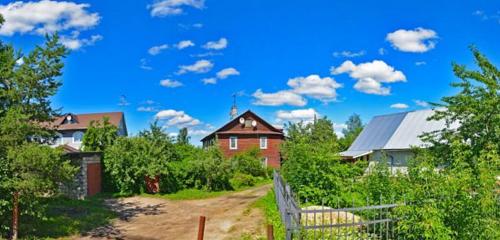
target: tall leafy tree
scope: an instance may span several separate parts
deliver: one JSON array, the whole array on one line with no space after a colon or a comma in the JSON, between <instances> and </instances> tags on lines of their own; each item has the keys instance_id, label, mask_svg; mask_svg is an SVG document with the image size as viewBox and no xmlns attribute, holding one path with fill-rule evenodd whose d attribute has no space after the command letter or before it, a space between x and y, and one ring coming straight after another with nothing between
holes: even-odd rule
<instances>
[{"instance_id":1,"label":"tall leafy tree","mask_svg":"<svg viewBox=\"0 0 500 240\"><path fill-rule=\"evenodd\" d=\"M498 185L495 180L500 174L500 84L500 71L481 53L474 47L470 47L478 68L472 71L463 65L453 63L453 70L459 81L451 84L459 90L455 95L442 98L442 103L433 105L437 108L436 113L429 119L446 121L447 128L422 136L424 140L431 144L430 148L419 153L409 168L409 193L414 203L402 209L404 219L400 224L400 229L407 235L407 239L422 239L422 235L429 239L500 239L500 219L498 214L500 207ZM439 167L439 171L434 170Z\"/></svg>"},{"instance_id":2,"label":"tall leafy tree","mask_svg":"<svg viewBox=\"0 0 500 240\"><path fill-rule=\"evenodd\" d=\"M32 137L37 136L46 138L52 137L52 130L43 127L41 123L49 121L58 114L58 110L52 108L50 99L57 91L61 84L58 78L62 75L63 59L69 52L60 43L57 35L47 36L44 45L37 45L31 52L24 56L11 45L0 42L0 184L0 235L4 235L9 228L7 221L13 220L11 238L17 238L17 215L20 211L17 206L25 207L24 214L40 214L37 208L26 209L34 203L33 198L42 194L46 194L48 189L55 186L66 178L53 178L52 174L56 173L65 176L71 175L72 169L64 167L67 162L55 157L58 153L53 149L37 146ZM15 214L7 214L11 208ZM4 21L0 16L0 25ZM12 198L12 204L8 204Z\"/></svg>"},{"instance_id":3,"label":"tall leafy tree","mask_svg":"<svg viewBox=\"0 0 500 240\"><path fill-rule=\"evenodd\" d=\"M355 113L348 118L348 119L345 124L346 124L346 128L342 130L343 136L340 141L341 149L342 150L347 150L361 132L363 128L363 124L361 119L359 115Z\"/></svg>"},{"instance_id":4,"label":"tall leafy tree","mask_svg":"<svg viewBox=\"0 0 500 240\"><path fill-rule=\"evenodd\" d=\"M186 145L189 144L190 138L188 134L188 129L185 127L180 129L177 138L177 142L178 144L182 144Z\"/></svg>"}]
</instances>

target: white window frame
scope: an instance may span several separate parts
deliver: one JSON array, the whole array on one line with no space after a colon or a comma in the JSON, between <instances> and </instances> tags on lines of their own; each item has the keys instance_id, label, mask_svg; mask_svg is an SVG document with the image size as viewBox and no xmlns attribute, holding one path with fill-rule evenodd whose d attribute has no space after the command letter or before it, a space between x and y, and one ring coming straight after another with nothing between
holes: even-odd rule
<instances>
[{"instance_id":1,"label":"white window frame","mask_svg":"<svg viewBox=\"0 0 500 240\"><path fill-rule=\"evenodd\" d=\"M267 136L261 136L260 138L259 145L260 149L267 149L268 147L268 140ZM264 146L263 144L264 142Z\"/></svg>"},{"instance_id":2,"label":"white window frame","mask_svg":"<svg viewBox=\"0 0 500 240\"><path fill-rule=\"evenodd\" d=\"M236 136L230 136L229 141L229 149L233 150L237 150L238 148L238 137ZM232 142L234 139L234 146L232 146Z\"/></svg>"},{"instance_id":3,"label":"white window frame","mask_svg":"<svg viewBox=\"0 0 500 240\"><path fill-rule=\"evenodd\" d=\"M77 131L73 133L72 136L73 143L81 143L83 141L83 137L84 133L81 131ZM75 135L78 133L82 133L81 134L82 137L80 141L76 141L75 139Z\"/></svg>"}]
</instances>

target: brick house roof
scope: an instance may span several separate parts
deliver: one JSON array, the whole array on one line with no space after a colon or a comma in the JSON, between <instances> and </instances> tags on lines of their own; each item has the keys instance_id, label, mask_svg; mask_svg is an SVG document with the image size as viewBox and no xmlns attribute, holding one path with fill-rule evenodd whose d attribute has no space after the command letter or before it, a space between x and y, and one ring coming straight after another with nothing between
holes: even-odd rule
<instances>
[{"instance_id":1,"label":"brick house roof","mask_svg":"<svg viewBox=\"0 0 500 240\"><path fill-rule=\"evenodd\" d=\"M45 126L59 131L70 130L82 130L87 129L92 121L101 121L105 117L109 118L109 122L118 128L123 120L124 127L126 132L126 129L123 112L106 112L104 113L78 114L73 114L69 113L55 118L52 122L44 124ZM71 121L68 121L68 117L70 117Z\"/></svg>"},{"instance_id":2,"label":"brick house roof","mask_svg":"<svg viewBox=\"0 0 500 240\"><path fill-rule=\"evenodd\" d=\"M221 127L210 134L201 139L202 142L212 138L217 134L256 134L279 135L283 135L283 130L275 127L267 122L256 114L249 110L248 110L231 120L227 123ZM257 121L266 127L263 129L256 129L250 132L249 131L239 130L229 129L234 123L239 121L240 117L248 116L250 115Z\"/></svg>"}]
</instances>

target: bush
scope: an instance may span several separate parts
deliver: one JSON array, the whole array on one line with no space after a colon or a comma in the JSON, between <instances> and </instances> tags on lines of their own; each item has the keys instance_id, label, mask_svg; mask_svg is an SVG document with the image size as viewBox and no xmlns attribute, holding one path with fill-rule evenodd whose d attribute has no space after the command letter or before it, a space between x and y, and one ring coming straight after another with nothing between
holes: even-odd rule
<instances>
[{"instance_id":1,"label":"bush","mask_svg":"<svg viewBox=\"0 0 500 240\"><path fill-rule=\"evenodd\" d=\"M266 169L263 167L261 159L260 150L257 148L253 148L245 152L237 154L231 158L232 170L235 172L241 173L253 176L266 176Z\"/></svg>"},{"instance_id":2,"label":"bush","mask_svg":"<svg viewBox=\"0 0 500 240\"><path fill-rule=\"evenodd\" d=\"M231 185L229 181L232 175L231 166L229 160L225 158L219 148L213 147L200 152L197 160L193 161L191 166L193 166L189 169L190 179L187 181L192 184L197 188L210 191L215 191L228 190L232 189Z\"/></svg>"},{"instance_id":3,"label":"bush","mask_svg":"<svg viewBox=\"0 0 500 240\"><path fill-rule=\"evenodd\" d=\"M172 171L171 162L177 161L177 156L169 139L157 140L146 137L135 137L131 138L120 138L111 146L107 148L104 157L104 161L105 169L111 178L111 181L114 187L121 194L125 195L143 192L145 188L144 178L147 176L152 178L159 175L161 179L168 179L172 177Z\"/></svg>"},{"instance_id":4,"label":"bush","mask_svg":"<svg viewBox=\"0 0 500 240\"><path fill-rule=\"evenodd\" d=\"M234 189L238 189L242 187L249 187L253 186L257 183L258 179L255 177L254 176L242 173L236 173L230 180L231 185Z\"/></svg>"}]
</instances>

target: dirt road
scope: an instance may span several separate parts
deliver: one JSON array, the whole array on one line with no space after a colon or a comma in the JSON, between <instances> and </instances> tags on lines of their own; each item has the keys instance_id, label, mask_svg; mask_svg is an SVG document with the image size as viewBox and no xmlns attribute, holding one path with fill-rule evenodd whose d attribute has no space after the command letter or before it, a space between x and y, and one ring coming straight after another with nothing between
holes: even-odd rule
<instances>
[{"instance_id":1,"label":"dirt road","mask_svg":"<svg viewBox=\"0 0 500 240\"><path fill-rule=\"evenodd\" d=\"M112 225L98 228L87 234L76 239L170 239L181 240L185 239L192 240L197 237L199 215L207 216L205 232L205 239L209 240L226 239L240 239L244 235L251 236L254 240L264 235L264 218L259 209L248 207L259 198L265 195L270 189L271 185L266 185L239 192L211 199L174 201L145 197L136 197L108 200L108 206L120 214L120 219L115 221Z\"/></svg>"}]
</instances>

